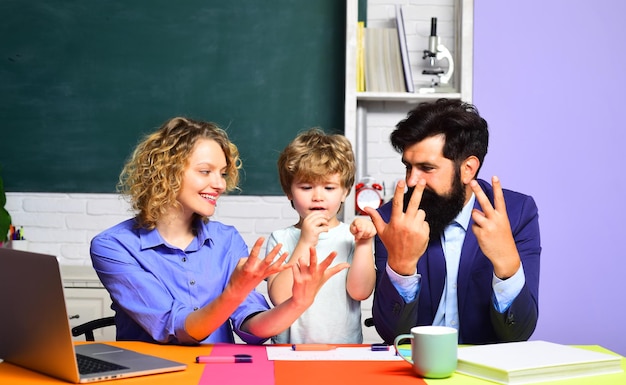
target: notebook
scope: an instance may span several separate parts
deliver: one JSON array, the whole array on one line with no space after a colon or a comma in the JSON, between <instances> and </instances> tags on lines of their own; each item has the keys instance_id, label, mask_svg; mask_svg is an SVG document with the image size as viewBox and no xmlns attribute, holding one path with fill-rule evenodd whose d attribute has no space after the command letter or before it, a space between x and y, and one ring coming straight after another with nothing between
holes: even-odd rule
<instances>
[{"instance_id":1,"label":"notebook","mask_svg":"<svg viewBox=\"0 0 626 385\"><path fill-rule=\"evenodd\" d=\"M187 365L101 343L73 345L58 261L54 256L10 249L0 248L0 358L7 362L17 365L74 383L92 382L183 370ZM99 367L108 361L114 366L103 371L79 374L79 361L93 361L97 369L91 368L90 371L103 369Z\"/></svg>"},{"instance_id":2,"label":"notebook","mask_svg":"<svg viewBox=\"0 0 626 385\"><path fill-rule=\"evenodd\" d=\"M616 373L622 373L621 362L622 356L593 351L566 345L537 340L533 341L513 342L463 347L458 348L458 361L457 372L485 379L503 384L526 384ZM589 383L595 382L591 378Z\"/></svg>"}]
</instances>

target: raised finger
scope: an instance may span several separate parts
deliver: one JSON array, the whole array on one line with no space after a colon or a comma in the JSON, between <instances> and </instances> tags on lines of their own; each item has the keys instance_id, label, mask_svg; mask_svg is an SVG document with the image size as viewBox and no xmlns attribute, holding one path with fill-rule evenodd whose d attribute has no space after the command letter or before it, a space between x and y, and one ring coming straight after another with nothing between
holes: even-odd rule
<instances>
[{"instance_id":1,"label":"raised finger","mask_svg":"<svg viewBox=\"0 0 626 385\"><path fill-rule=\"evenodd\" d=\"M326 270L330 265L333 261L337 255L337 252L333 251L320 263L319 267L324 270Z\"/></svg>"},{"instance_id":2,"label":"raised finger","mask_svg":"<svg viewBox=\"0 0 626 385\"><path fill-rule=\"evenodd\" d=\"M291 265L292 272L294 281L297 282L299 282L301 278L301 268L299 263L295 263Z\"/></svg>"},{"instance_id":3,"label":"raised finger","mask_svg":"<svg viewBox=\"0 0 626 385\"><path fill-rule=\"evenodd\" d=\"M487 220L484 213L479 210L475 209L473 209L471 215L475 226L482 227L485 225L485 221Z\"/></svg>"},{"instance_id":4,"label":"raised finger","mask_svg":"<svg viewBox=\"0 0 626 385\"><path fill-rule=\"evenodd\" d=\"M289 264L285 263L285 261L289 254L288 252L282 252L276 260L272 262L271 260L265 260L266 265L270 265L270 268L279 269L283 270L282 269L283 266L287 267Z\"/></svg>"},{"instance_id":5,"label":"raised finger","mask_svg":"<svg viewBox=\"0 0 626 385\"><path fill-rule=\"evenodd\" d=\"M310 247L309 250L310 254L309 261L309 266L313 266L313 267L317 265L317 257L316 250L314 247Z\"/></svg>"},{"instance_id":6,"label":"raised finger","mask_svg":"<svg viewBox=\"0 0 626 385\"><path fill-rule=\"evenodd\" d=\"M261 248L264 242L264 238L263 237L259 237L252 248L249 256L252 257L258 258Z\"/></svg>"},{"instance_id":7,"label":"raised finger","mask_svg":"<svg viewBox=\"0 0 626 385\"><path fill-rule=\"evenodd\" d=\"M392 218L397 217L402 215L403 209L404 195L404 191L406 186L406 182L404 180L400 180L396 185L392 202L392 206L391 215Z\"/></svg>"},{"instance_id":8,"label":"raised finger","mask_svg":"<svg viewBox=\"0 0 626 385\"><path fill-rule=\"evenodd\" d=\"M332 267L325 270L324 275L324 279L326 280L343 270L350 267L350 264L346 262L335 265L335 266Z\"/></svg>"},{"instance_id":9,"label":"raised finger","mask_svg":"<svg viewBox=\"0 0 626 385\"><path fill-rule=\"evenodd\" d=\"M482 189L476 180L472 180L470 183L470 186L475 195L478 202L483 212L487 216L491 216L494 211L493 207L491 203Z\"/></svg>"},{"instance_id":10,"label":"raised finger","mask_svg":"<svg viewBox=\"0 0 626 385\"><path fill-rule=\"evenodd\" d=\"M284 262L288 255L286 252L281 254L280 255L278 259L276 259L276 257L280 252L282 248L282 244L278 242L266 256L264 261L266 264L270 264L274 262L282 264Z\"/></svg>"},{"instance_id":11,"label":"raised finger","mask_svg":"<svg viewBox=\"0 0 626 385\"><path fill-rule=\"evenodd\" d=\"M414 217L417 215L426 183L424 179L419 179L411 194L411 196L407 207L406 214L410 215Z\"/></svg>"},{"instance_id":12,"label":"raised finger","mask_svg":"<svg viewBox=\"0 0 626 385\"><path fill-rule=\"evenodd\" d=\"M371 219L377 232L380 233L384 232L384 227L385 229L386 224L380 215L377 210L370 207L365 207L364 210L366 213Z\"/></svg>"},{"instance_id":13,"label":"raised finger","mask_svg":"<svg viewBox=\"0 0 626 385\"><path fill-rule=\"evenodd\" d=\"M506 213L506 205L505 201L500 180L497 176L492 176L492 183L494 194L494 202L495 210L501 213Z\"/></svg>"}]
</instances>

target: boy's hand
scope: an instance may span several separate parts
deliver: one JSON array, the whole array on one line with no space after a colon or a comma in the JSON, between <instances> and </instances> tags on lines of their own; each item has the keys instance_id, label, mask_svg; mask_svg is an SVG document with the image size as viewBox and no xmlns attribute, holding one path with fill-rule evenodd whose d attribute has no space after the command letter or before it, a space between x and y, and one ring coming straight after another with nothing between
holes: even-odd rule
<instances>
[{"instance_id":1,"label":"boy's hand","mask_svg":"<svg viewBox=\"0 0 626 385\"><path fill-rule=\"evenodd\" d=\"M356 241L365 240L373 238L376 234L376 229L372 221L364 218L355 218L350 226L350 231L354 236Z\"/></svg>"},{"instance_id":2,"label":"boy's hand","mask_svg":"<svg viewBox=\"0 0 626 385\"><path fill-rule=\"evenodd\" d=\"M324 213L315 211L305 217L302 222L301 227L301 241L305 244L310 247L315 247L317 244L319 238L319 234L325 232L329 232L329 226L328 219Z\"/></svg>"}]
</instances>

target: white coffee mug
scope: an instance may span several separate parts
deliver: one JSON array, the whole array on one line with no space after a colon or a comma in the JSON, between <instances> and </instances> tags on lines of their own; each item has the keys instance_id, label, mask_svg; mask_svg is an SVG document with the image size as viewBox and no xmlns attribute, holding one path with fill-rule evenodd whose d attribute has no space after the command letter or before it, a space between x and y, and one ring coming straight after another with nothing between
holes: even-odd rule
<instances>
[{"instance_id":1,"label":"white coffee mug","mask_svg":"<svg viewBox=\"0 0 626 385\"><path fill-rule=\"evenodd\" d=\"M412 328L410 334L403 334L396 337L394 343L396 350L401 357L413 366L413 370L419 377L430 378L445 378L451 376L456 369L457 365L458 335L458 331L454 328L443 326L418 326ZM401 340L411 339L411 358L403 357L399 351L398 345Z\"/></svg>"}]
</instances>

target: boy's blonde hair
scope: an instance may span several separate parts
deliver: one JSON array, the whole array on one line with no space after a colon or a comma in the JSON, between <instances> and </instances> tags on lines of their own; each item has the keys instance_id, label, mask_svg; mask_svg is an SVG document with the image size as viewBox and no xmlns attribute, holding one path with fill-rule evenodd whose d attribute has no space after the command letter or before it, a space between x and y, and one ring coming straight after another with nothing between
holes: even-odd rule
<instances>
[{"instance_id":1,"label":"boy's blonde hair","mask_svg":"<svg viewBox=\"0 0 626 385\"><path fill-rule=\"evenodd\" d=\"M181 117L176 117L166 122L155 132L146 136L138 145L122 170L117 187L118 191L128 196L133 209L137 211L137 219L139 226L149 229L154 229L158 220L165 214L167 209L173 206L178 206L177 196L181 188L184 171L188 164L189 157L198 139L209 139L215 141L224 152L227 164L226 171L226 192L237 189L241 164L237 147L230 141L225 131L212 122L203 122Z\"/></svg>"},{"instance_id":2,"label":"boy's blonde hair","mask_svg":"<svg viewBox=\"0 0 626 385\"><path fill-rule=\"evenodd\" d=\"M321 128L315 127L301 133L289 144L285 148L280 155L277 163L281 186L286 195L291 195L291 187L294 182L320 182L326 180L331 174L339 174L342 185L347 191L351 189L355 179L355 161L351 143L344 135L336 134L326 134Z\"/></svg>"}]
</instances>

